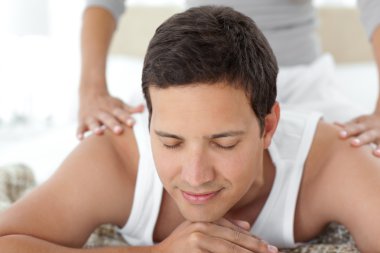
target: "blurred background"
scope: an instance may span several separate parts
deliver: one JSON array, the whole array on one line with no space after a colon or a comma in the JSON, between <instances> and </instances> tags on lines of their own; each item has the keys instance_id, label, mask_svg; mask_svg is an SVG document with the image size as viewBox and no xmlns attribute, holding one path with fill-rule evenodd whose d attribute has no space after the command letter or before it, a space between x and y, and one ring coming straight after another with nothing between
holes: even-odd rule
<instances>
[{"instance_id":1,"label":"blurred background","mask_svg":"<svg viewBox=\"0 0 380 253\"><path fill-rule=\"evenodd\" d=\"M0 0L0 167L13 163L23 163L31 167L35 172L38 182L43 182L57 167L77 143L75 135L78 103L78 89L80 66L79 38L84 0ZM332 53L337 63L337 80L342 87L342 92L346 93L354 102L363 106L370 113L376 100L377 82L376 68L371 55L371 48L361 24L355 0L314 0L320 19L319 30L324 51ZM122 18L112 45L107 72L110 92L134 105L142 100L139 86L142 60L148 42L158 24L174 13L184 9L184 0L128 0L127 12ZM358 94L358 85L363 92Z\"/></svg>"}]
</instances>

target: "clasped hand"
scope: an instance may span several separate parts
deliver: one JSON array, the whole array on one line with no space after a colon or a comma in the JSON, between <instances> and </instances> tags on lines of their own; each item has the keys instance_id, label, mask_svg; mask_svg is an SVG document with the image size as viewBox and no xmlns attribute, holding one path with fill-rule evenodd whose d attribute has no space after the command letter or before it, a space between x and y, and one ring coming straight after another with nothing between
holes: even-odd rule
<instances>
[{"instance_id":1,"label":"clasped hand","mask_svg":"<svg viewBox=\"0 0 380 253\"><path fill-rule=\"evenodd\" d=\"M152 247L152 253L193 253L195 252L200 253L277 253L279 249L250 234L249 230L250 226L248 222L240 221L231 221L223 218L213 223L205 222L194 222L186 221L181 224L172 232L170 236L160 243Z\"/></svg>"}]
</instances>

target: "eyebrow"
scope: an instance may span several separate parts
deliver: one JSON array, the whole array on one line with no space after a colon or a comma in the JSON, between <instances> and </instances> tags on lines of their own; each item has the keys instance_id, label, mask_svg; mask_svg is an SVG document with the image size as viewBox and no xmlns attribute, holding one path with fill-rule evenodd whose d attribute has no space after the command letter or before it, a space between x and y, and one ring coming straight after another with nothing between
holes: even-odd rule
<instances>
[{"instance_id":1,"label":"eyebrow","mask_svg":"<svg viewBox=\"0 0 380 253\"><path fill-rule=\"evenodd\" d=\"M222 138L227 137L231 137L243 135L246 133L243 131L228 131L226 132L220 133L211 135L209 138L212 139Z\"/></svg>"},{"instance_id":2,"label":"eyebrow","mask_svg":"<svg viewBox=\"0 0 380 253\"><path fill-rule=\"evenodd\" d=\"M215 139L227 137L231 137L243 135L246 133L243 131L226 131L228 132L224 132L216 134L215 134L208 136L206 136L206 138L211 139ZM172 134L157 130L153 131L159 136L161 137L172 138L182 140L186 139L184 137L173 134Z\"/></svg>"},{"instance_id":3,"label":"eyebrow","mask_svg":"<svg viewBox=\"0 0 380 253\"><path fill-rule=\"evenodd\" d=\"M173 138L183 140L184 138L180 136L172 134L157 130L154 130L154 131L156 134L157 135L161 137Z\"/></svg>"}]
</instances>

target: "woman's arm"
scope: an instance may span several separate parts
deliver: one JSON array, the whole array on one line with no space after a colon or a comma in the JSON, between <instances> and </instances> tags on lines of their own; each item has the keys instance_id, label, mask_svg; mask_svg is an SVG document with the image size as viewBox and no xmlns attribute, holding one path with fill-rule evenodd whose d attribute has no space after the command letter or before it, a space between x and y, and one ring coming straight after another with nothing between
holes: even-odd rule
<instances>
[{"instance_id":1,"label":"woman's arm","mask_svg":"<svg viewBox=\"0 0 380 253\"><path fill-rule=\"evenodd\" d=\"M116 28L116 20L112 13L104 8L100 7L88 7L84 12L81 36L81 52L82 66L80 79L78 125L77 133L78 139L82 140L85 132L89 130L96 134L103 134L104 129L100 126L106 126L117 134L120 134L123 130L123 125L132 126L134 122L130 114L143 111L143 106L130 107L121 100L110 95L107 87L106 74L106 65L107 57L112 38Z\"/></svg>"},{"instance_id":2,"label":"woman's arm","mask_svg":"<svg viewBox=\"0 0 380 253\"><path fill-rule=\"evenodd\" d=\"M360 116L344 124L344 129L339 135L344 139L351 137L356 137L351 141L351 145L357 147L370 143L376 144L377 148L373 152L374 156L380 157L380 93L379 91L377 102L372 114ZM361 17L363 24L373 48L374 57L377 64L378 74L380 78L380 15L379 17L380 10L380 2L376 0L359 0L358 2L361 12ZM358 90L362 89L361 88L360 84L358 84ZM379 86L380 88L380 81Z\"/></svg>"}]
</instances>

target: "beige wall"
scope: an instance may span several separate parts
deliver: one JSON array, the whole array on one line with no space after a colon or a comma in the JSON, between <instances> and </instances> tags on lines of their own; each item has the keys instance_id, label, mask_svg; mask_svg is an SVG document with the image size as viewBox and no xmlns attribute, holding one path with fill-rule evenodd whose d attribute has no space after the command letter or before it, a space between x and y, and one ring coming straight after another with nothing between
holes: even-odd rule
<instances>
[{"instance_id":1,"label":"beige wall","mask_svg":"<svg viewBox=\"0 0 380 253\"><path fill-rule=\"evenodd\" d=\"M126 13L122 18L111 46L111 54L126 54L134 56L139 56L143 57L149 42L154 33L157 26L169 17L182 10L178 7L174 7L170 6L166 7L129 7Z\"/></svg>"},{"instance_id":2,"label":"beige wall","mask_svg":"<svg viewBox=\"0 0 380 253\"><path fill-rule=\"evenodd\" d=\"M366 61L371 60L371 49L366 35L361 25L357 9L353 8L336 8L331 7L319 9L320 23L318 31L321 36L321 40L324 51L332 52L337 62L345 62ZM111 54L125 54L143 57L149 41L158 25L173 14L177 12L181 11L180 7L136 7L128 8L126 15L123 16L114 39L111 49Z\"/></svg>"},{"instance_id":3,"label":"beige wall","mask_svg":"<svg viewBox=\"0 0 380 253\"><path fill-rule=\"evenodd\" d=\"M318 31L321 37L322 46L324 51L331 52L334 56L337 62L346 62L367 61L372 60L372 50L367 36L361 23L358 10L355 8L336 8L331 7L327 8L323 8L319 9L320 22Z\"/></svg>"}]
</instances>

